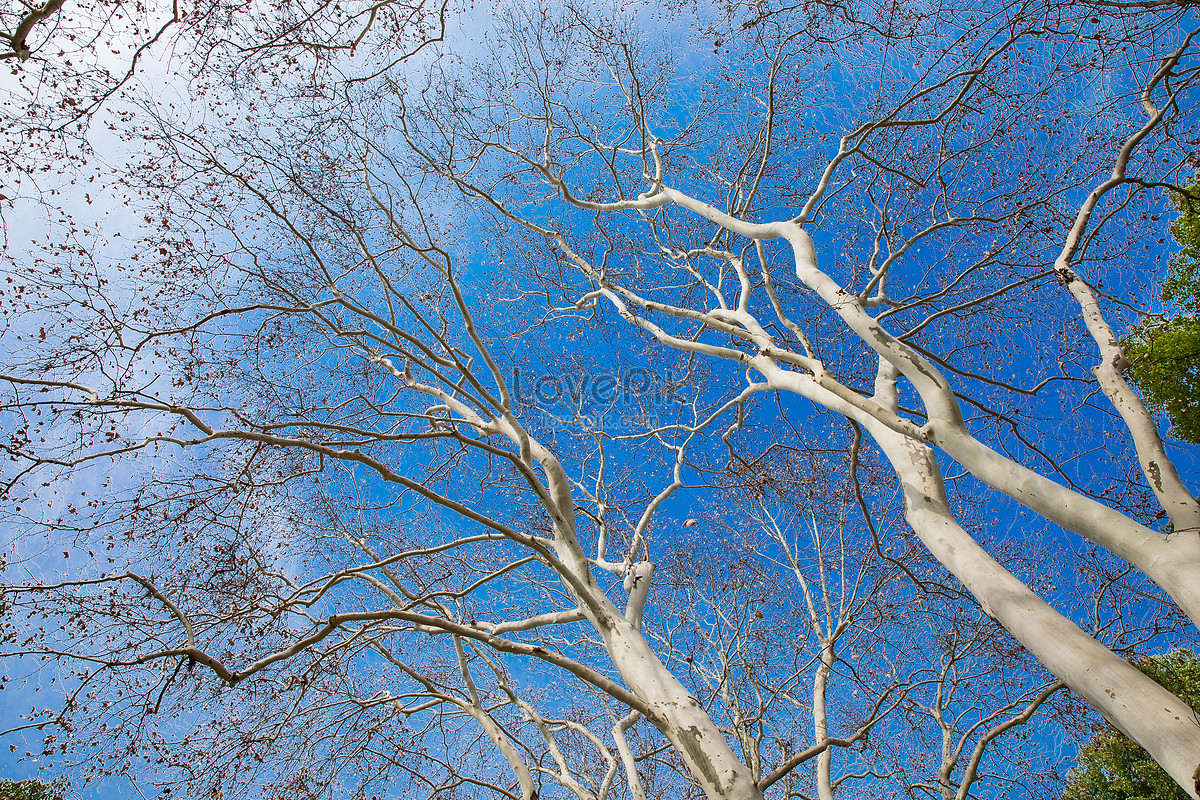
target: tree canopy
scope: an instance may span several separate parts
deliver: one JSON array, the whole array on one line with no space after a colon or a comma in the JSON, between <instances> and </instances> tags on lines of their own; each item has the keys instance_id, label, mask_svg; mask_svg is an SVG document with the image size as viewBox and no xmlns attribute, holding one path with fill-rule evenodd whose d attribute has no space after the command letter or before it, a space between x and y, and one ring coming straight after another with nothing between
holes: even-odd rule
<instances>
[{"instance_id":1,"label":"tree canopy","mask_svg":"<svg viewBox=\"0 0 1200 800\"><path fill-rule=\"evenodd\" d=\"M1195 401L1200 395L1200 232L1200 200L1195 199L1200 186L1193 182L1184 194L1175 194L1175 205L1180 215L1171 225L1172 237L1183 248L1170 260L1171 271L1163 285L1162 298L1178 312L1169 319L1153 319L1141 322L1133 335L1124 342L1132 380L1142 391L1150 407L1167 415L1171 422L1171 435L1192 444L1200 443L1200 405Z\"/></svg>"},{"instance_id":2,"label":"tree canopy","mask_svg":"<svg viewBox=\"0 0 1200 800\"><path fill-rule=\"evenodd\" d=\"M0 778L0 800L62 800L63 794L61 785L51 782L50 783L31 779L15 781Z\"/></svg>"},{"instance_id":3,"label":"tree canopy","mask_svg":"<svg viewBox=\"0 0 1200 800\"><path fill-rule=\"evenodd\" d=\"M1189 3L1036 2L660 4L522 0L483 7L417 1L188 5L55 5L4 13L12 119L0 304L5 669L40 690L6 734L15 753L82 780L131 779L145 796L575 800L1061 797L1064 754L1097 716L1143 747L1187 796L1200 799L1200 725L1186 696L1128 663L1128 652L1193 645L1200 620L1200 506L1192 490L1196 453L1166 451L1153 411L1128 382L1120 332L1156 305L1172 197L1185 191L1199 144L1200 25Z\"/></svg>"}]
</instances>

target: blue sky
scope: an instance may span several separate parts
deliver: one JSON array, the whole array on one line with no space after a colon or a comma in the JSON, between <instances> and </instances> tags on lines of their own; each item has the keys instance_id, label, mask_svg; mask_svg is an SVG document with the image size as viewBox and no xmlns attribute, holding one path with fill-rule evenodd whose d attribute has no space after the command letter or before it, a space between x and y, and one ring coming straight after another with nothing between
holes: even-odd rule
<instances>
[{"instance_id":1,"label":"blue sky","mask_svg":"<svg viewBox=\"0 0 1200 800\"><path fill-rule=\"evenodd\" d=\"M504 353L506 375L518 369L536 382L539 375L601 370L616 384L629 385L641 369L664 375L678 374L679 361L673 353L645 349L645 339L609 325L578 321L509 337L496 348ZM799 110L786 127L797 166L781 169L781 176L763 190L763 215L794 209L802 182L810 161L820 162L831 154L831 135L869 111L876 83L858 83L879 55L851 50L827 70L819 53L813 64L804 66L824 87L811 98L793 98ZM1114 430L1112 416L1102 399L1085 398L1071 383L1012 409L1041 432L1040 445L1067 460L1066 473L1084 482L1108 482L1121 468L1122 460L1107 457L1107 436ZM983 318L993 326L990 346L963 353L964 365L1017 376L1017 383L1036 382L1047 355L1065 338L1077 344L1078 332L1057 318L1071 319L1076 313L1065 294L1044 293L1006 306L1007 319ZM1062 562L1060 586L1046 589L1050 598L1065 607L1081 601L1070 584L1072 558L1083 549L1078 539L1054 530L1044 534L1042 522L1024 518L1011 505L991 497L979 511L982 536L997 550L1044 546L1048 537L1060 550L1046 557ZM465 228L457 241L473 291L483 298L515 278L525 258L536 257L535 247L524 252L516 243L486 238L488 219L458 209L454 222ZM837 277L848 282L854 269L861 266L871 238L863 233L877 211L861 196L832 203L814 237ZM659 104L658 130L663 136L692 121L696 95L720 79L721 62L698 48L680 68L673 88ZM68 208L81 217L104 216L99 262L119 262L127 253L116 239L131 240L144 231L141 214L120 204L119 194L100 194L96 205L80 197L78 187L64 190ZM744 93L730 92L722 111L703 121L709 136L687 150L695 165L717 160L734 145L720 136L754 118L755 100ZM1166 241L1134 258L1108 262L1095 277L1153 307L1154 280L1146 280L1147 269L1163 264L1172 246ZM707 531L722 524L719 495L704 489L691 489L675 495L660 513L663 549L671 549L670 525L689 518L702 518ZM632 476L623 491L642 503L665 479L661 452L648 459L639 447L612 443L613 467ZM949 236L931 239L897 266L897 276L918 286L943 254L989 247L980 234L956 240ZM0 742L0 773L20 778L35 774L41 764L53 775L53 759L23 756L37 737L12 736ZM55 691L41 673L41 687L15 680L29 671L20 665L5 667L11 680L0 697L4 715L24 713L37 696ZM555 422L532 423L573 458L581 473L589 464L589 440L564 423L565 413ZM748 450L783 438L771 430L780 421L773 396L753 404L756 413L741 440ZM738 384L738 371L721 365L705 365L718 379L710 386L688 384L682 389L703 406L716 407ZM809 405L793 397L778 400L789 423L808 432L833 431L838 422L814 413ZM1123 88L1107 86L1068 87L1045 102L1048 109L1064 107L1079 115L1096 98ZM718 439L710 439L696 447L706 470L688 470L688 481L700 485L715 481L723 447ZM59 571L58 549L45 553L25 540L17 545L29 558L21 565L40 577ZM1096 129L1054 127L1031 131L1025 140L1045 148L1055 136L1089 136L1115 121L1092 116ZM5 209L10 241L24 245L21 231L42 229L38 209ZM482 316L504 334L538 315L501 304ZM908 81L926 64L891 54L880 71L889 80ZM988 169L1020 171L1022 165L1011 160L976 164L966 159L955 177L966 185ZM1196 449L1169 445L1187 479L1197 476ZM564 212L558 218L573 223L581 240L600 243L585 214ZM101 138L95 144L105 160L118 165L129 155L115 139ZM829 350L848 372L864 379L861 360L831 344ZM1089 367L1092 354L1084 340L1069 368L1076 376ZM1085 183L1063 193L1057 213L1072 208L1089 187ZM120 780L98 786L98 797L129 796L129 788ZM1016 459L1036 462L1039 458L1026 446L1005 437ZM663 270L644 253L628 257L627 265ZM952 326L929 339L944 346L946 338L973 333ZM968 395L983 400L989 389L966 378ZM1013 117L1022 126L1041 116L1027 108ZM971 479L959 479L963 497L980 491ZM1160 216L1159 226L1165 229L1168 217L1161 203L1145 207ZM411 510L406 507L379 514L378 523ZM181 101L178 113L185 120L197 111ZM85 491L82 473L72 488L56 487L65 492ZM819 320L822 312L806 307L807 319ZM611 225L613 231L625 232L627 220ZM651 38L671 39L678 31L666 31ZM926 198L917 193L909 204L913 208ZM1089 454L1084 458L1069 458L1077 448ZM979 286L988 286L991 273L980 278ZM1049 252L1055 238L1040 241ZM227 245L228 237L216 236L213 241ZM1128 213L1132 219L1141 209L1134 205ZM915 399L906 396L904 404L916 407ZM662 413L681 411L678 407L666 406ZM473 31L456 42L476 39ZM1024 253L1034 262L1045 255ZM52 502L66 504L69 493ZM1129 104L1129 123L1137 105ZM1069 137L1058 152L1068 152ZM710 199L720 191L709 185ZM801 306L801 292L791 294ZM995 437L1003 438L1002 423Z\"/></svg>"}]
</instances>

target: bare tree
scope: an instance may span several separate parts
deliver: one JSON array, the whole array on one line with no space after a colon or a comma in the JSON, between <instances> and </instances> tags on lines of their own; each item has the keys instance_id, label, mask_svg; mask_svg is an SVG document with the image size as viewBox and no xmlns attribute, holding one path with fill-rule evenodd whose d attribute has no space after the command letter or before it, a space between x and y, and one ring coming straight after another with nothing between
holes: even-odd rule
<instances>
[{"instance_id":1,"label":"bare tree","mask_svg":"<svg viewBox=\"0 0 1200 800\"><path fill-rule=\"evenodd\" d=\"M723 200L717 203L678 162L692 162L692 127L680 130L669 109L646 102L656 96L647 67L636 62L645 46L606 26L593 26L590 58L609 65L611 102L628 110L617 122L597 121L570 112L574 75L562 66L568 45L551 51L536 34L512 45L518 63L530 64L523 92L502 94L497 82L471 128L457 115L452 130L437 102L413 110L404 117L406 138L432 171L510 222L544 237L582 280L564 283L547 267L548 290L581 308L602 303L662 344L694 355L726 360L747 371L743 394L785 390L853 420L869 432L895 470L905 494L909 524L934 555L1037 658L1123 731L1144 745L1187 790L1196 792L1200 728L1186 706L1066 619L992 558L958 523L934 455L935 447L976 479L1050 521L1111 551L1153 579L1192 620L1199 620L1200 506L1179 478L1149 415L1123 380L1120 341L1104 318L1100 292L1080 275L1124 254L1096 233L1164 179L1130 170L1165 161L1167 186L1191 158L1179 108L1196 75L1190 34L1169 46L1139 38L1127 67L1078 49L1079 31L1156 29L1137 15L1111 17L1054 9L1054 18L1010 8L963 17L956 40L927 65L919 30L930 21L914 17L908 34L880 37L906 69L910 57L920 80L898 83L894 94L847 125L829 162L797 177L812 188L784 215L764 186L777 162L787 177L805 99L775 85L815 56L802 13L745 19L770 70L758 83L758 135L726 157L703 165ZM1038 396L1056 382L1096 383L1120 416L1149 488L1172 528L1167 536L1146 525L1143 508L1119 509L1073 481L1016 419L976 400L972 404L1000 425L972 424L961 408L968 396L949 376L1012 396ZM1058 285L1067 288L1100 360L1092 380L1065 370L1039 372L1030 388L988 373L989 360L959 366L961 345L977 337L956 331L996 308L1013 314L1010 297ZM1078 143L1072 165L1050 178L1044 164L1030 157L1018 162L1008 143L1026 145L1080 113L1064 93L1084 74L1112 74L1117 66L1133 69L1134 79L1086 113L1116 116L1128 105L1144 116L1097 150ZM863 195L873 236L862 261L824 265L810 229L831 220L862 219ZM589 227L565 226L571 212L511 200L503 177L540 181L557 195L559 205L596 215ZM1069 482L1060 484L1006 453L1005 430ZM869 357L878 359L873 391L861 386L861 367L840 377L837 363ZM840 30L845 38L868 36L877 30L847 14ZM796 276L787 294L775 290L778 259ZM911 255L931 247L947 253L931 265ZM1027 84L1011 72L1040 67L1046 75ZM535 19L528 27L550 33L555 24ZM1061 210L1073 194L1081 199L1073 214ZM902 389L920 409L901 408ZM1095 220L1102 200L1116 205ZM1045 28L1071 30L1065 41ZM1025 55L1043 47L1047 61Z\"/></svg>"},{"instance_id":2,"label":"bare tree","mask_svg":"<svg viewBox=\"0 0 1200 800\"><path fill-rule=\"evenodd\" d=\"M697 23L718 51L686 74L640 21L572 6L508 8L476 56L446 51L423 72L385 68L309 94L252 82L200 126L146 103L147 157L127 181L142 186L149 229L132 264L103 266L91 251L57 248L48 262L12 265L6 295L6 503L18 553L7 573L7 655L59 664L66 702L28 720L56 747L108 754L101 771L157 762L162 789L276 795L577 796L821 797L890 791L964 799L1022 779L1022 727L1070 690L1147 749L1196 797L1200 721L1112 649L1195 635L1184 623L1200 620L1200 510L1122 374L1118 325L1136 245L1153 232L1151 195L1178 183L1196 137L1185 103L1195 46L1174 6L1008 5L927 11L755 4ZM1057 565L1063 533L1091 541L1132 570L1103 573L1104 555ZM1102 621L1118 591L1139 592L1152 609ZM304 24L323 30L349 11L321 5ZM1027 511L1046 520L1017 544L1008 535ZM1095 598L1084 611L1056 581L1061 573ZM1121 419L1116 437L1096 421Z\"/></svg>"},{"instance_id":3,"label":"bare tree","mask_svg":"<svg viewBox=\"0 0 1200 800\"><path fill-rule=\"evenodd\" d=\"M253 4L216 2L102 0L96 3L18 0L0 7L0 60L8 72L0 88L0 113L5 117L0 143L7 159L0 180L0 223L9 218L13 204L40 203L42 216L55 224L54 238L61 243L93 220L75 221L60 209L62 196L85 195L89 206L96 191L111 181L113 166L107 152L93 158L91 127L133 135L141 125L135 112L140 87L172 84L194 100L215 104L260 102L265 91L321 96L340 83L348 63L360 77L390 70L444 35L449 3L395 0L308 3L284 1Z\"/></svg>"}]
</instances>

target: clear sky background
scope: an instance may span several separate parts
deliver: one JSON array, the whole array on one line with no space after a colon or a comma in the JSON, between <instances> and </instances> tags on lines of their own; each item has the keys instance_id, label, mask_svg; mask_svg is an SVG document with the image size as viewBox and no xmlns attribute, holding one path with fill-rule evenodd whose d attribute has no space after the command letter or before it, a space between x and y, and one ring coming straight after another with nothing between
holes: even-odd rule
<instances>
[{"instance_id":1,"label":"clear sky background","mask_svg":"<svg viewBox=\"0 0 1200 800\"><path fill-rule=\"evenodd\" d=\"M119 188L104 188L104 178L95 183L78 180L75 185L57 186L47 200L61 203L62 209L81 220L96 221L96 252L100 263L120 261L127 253L125 242L135 240L145 227L136 205L128 206ZM11 661L4 666L6 682L0 697L0 718L12 724L35 705L50 705L43 697L59 691L50 682L53 670L38 671L18 661ZM0 776L15 778L40 777L47 780L59 774L60 763L55 756L41 756L41 736L34 731L0 737ZM187 87L175 80L166 46L161 52L146 60L138 79L139 88L159 100L176 103L180 116L201 112L190 107ZM22 252L28 242L46 236L45 209L30 203L9 204L3 209L10 255ZM61 551L46 551L39 542L0 540L5 549L21 554L5 579L12 582L14 573L45 579L62 571ZM129 145L106 131L105 116L121 109L119 105L103 111L92 128L91 141L97 155L93 162L96 173L118 172L130 155ZM458 30L451 43L470 54L481 40L480 31L487 29L490 7L475 10L463 30ZM1015 516L1010 507L997 501L991 511L1001 532L1018 540L1030 534L1025 521ZM699 515L705 508L700 493L683 492L667 505L663 515L680 519ZM114 778L78 793L79 797L134 797L137 790L124 778ZM1187 481L1199 475L1197 449L1167 443ZM81 473L69 490L63 487L54 503L65 505L87 489L87 473ZM1098 411L1073 421L1095 433L1111 423L1105 412ZM537 344L566 352L578 344L564 335L561 341L538 330ZM711 69L713 60L697 49L688 67L698 76ZM808 413L799 400L783 399L784 414L798 418ZM1148 261L1164 262L1173 250L1169 238L1147 257ZM834 229L817 234L817 243L833 249L839 231ZM485 258L471 265L481 283L492 279ZM681 93L674 108L682 114L686 111L687 94ZM1063 535L1068 549L1080 546L1076 538ZM1083 476L1094 467L1082 460L1077 466ZM605 345L597 339L591 343L597 356ZM1017 373L1030 364L1018 362L1013 365ZM0 537L12 537L16 531L0 532ZM625 346L619 339L613 347L618 351ZM1068 601L1065 594L1047 599ZM842 82L846 95L854 92ZM835 90L840 79L833 79Z\"/></svg>"}]
</instances>

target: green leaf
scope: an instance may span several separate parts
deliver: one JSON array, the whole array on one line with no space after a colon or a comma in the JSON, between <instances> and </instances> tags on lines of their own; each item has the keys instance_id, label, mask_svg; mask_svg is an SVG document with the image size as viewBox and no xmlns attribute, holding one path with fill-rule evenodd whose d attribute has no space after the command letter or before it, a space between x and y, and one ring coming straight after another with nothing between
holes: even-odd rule
<instances>
[{"instance_id":1,"label":"green leaf","mask_svg":"<svg viewBox=\"0 0 1200 800\"><path fill-rule=\"evenodd\" d=\"M1164 321L1144 321L1122 343L1130 363L1125 375L1141 392L1144 401L1151 410L1165 414L1171 422L1170 436L1186 442L1200 445L1200 349L1200 180L1188 188L1189 195L1175 194L1174 205L1181 215L1172 223L1171 233L1182 249L1170 261L1171 271L1163 285L1162 298L1179 312L1178 316Z\"/></svg>"},{"instance_id":2,"label":"green leaf","mask_svg":"<svg viewBox=\"0 0 1200 800\"><path fill-rule=\"evenodd\" d=\"M1168 416L1172 425L1170 435L1186 442L1200 443L1200 365L1200 317L1179 317L1154 326L1140 326L1124 344L1130 366L1126 373L1141 391L1147 406Z\"/></svg>"},{"instance_id":3,"label":"green leaf","mask_svg":"<svg viewBox=\"0 0 1200 800\"><path fill-rule=\"evenodd\" d=\"M31 779L19 781L0 780L0 800L63 800L63 786L58 782L46 782Z\"/></svg>"}]
</instances>

